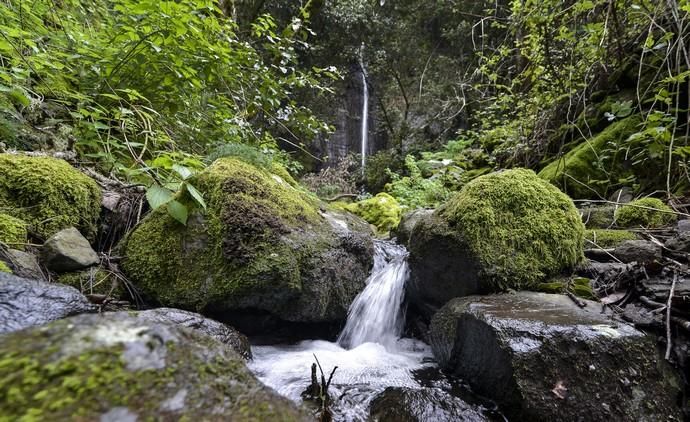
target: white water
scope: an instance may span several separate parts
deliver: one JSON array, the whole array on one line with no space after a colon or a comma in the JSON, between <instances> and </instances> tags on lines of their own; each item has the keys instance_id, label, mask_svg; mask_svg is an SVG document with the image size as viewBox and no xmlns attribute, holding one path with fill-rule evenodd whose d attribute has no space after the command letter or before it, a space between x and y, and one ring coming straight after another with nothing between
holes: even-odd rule
<instances>
[{"instance_id":1,"label":"white water","mask_svg":"<svg viewBox=\"0 0 690 422\"><path fill-rule=\"evenodd\" d=\"M359 294L350 307L346 326L338 338L338 342L341 346L352 348L368 342L375 342L393 348L402 331L404 320L404 310L402 306L404 298L404 286L409 274L407 262L407 252L404 247L388 243L379 242L375 243L375 264L364 290Z\"/></svg>"},{"instance_id":2,"label":"white water","mask_svg":"<svg viewBox=\"0 0 690 422\"><path fill-rule=\"evenodd\" d=\"M254 358L249 365L262 382L273 388L279 393L297 402L301 401L300 393L307 387L315 354L319 360L327 377L333 367L338 366L329 391L332 397L338 398L332 406L337 420L360 421L368 419L368 406L372 399L387 387L422 388L411 372L432 365L430 348L418 340L398 338L403 327L404 313L402 306L405 282L408 276L406 258L407 252L403 247L386 242L377 242L375 246L374 267L365 288L351 305L346 326L340 336L338 343L323 341L304 341L295 345L257 346L252 347Z\"/></svg>"},{"instance_id":3,"label":"white water","mask_svg":"<svg viewBox=\"0 0 690 422\"><path fill-rule=\"evenodd\" d=\"M369 96L367 80L367 74L363 59L364 44L362 44L359 57L362 79L362 94L363 102L361 116L361 162L362 172L364 170L368 145L368 132Z\"/></svg>"}]
</instances>

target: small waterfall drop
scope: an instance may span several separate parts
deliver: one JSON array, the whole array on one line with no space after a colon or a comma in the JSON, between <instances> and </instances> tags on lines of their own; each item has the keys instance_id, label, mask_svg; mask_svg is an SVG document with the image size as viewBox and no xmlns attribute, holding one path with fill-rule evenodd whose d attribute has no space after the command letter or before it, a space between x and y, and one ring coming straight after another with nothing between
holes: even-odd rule
<instances>
[{"instance_id":1,"label":"small waterfall drop","mask_svg":"<svg viewBox=\"0 0 690 422\"><path fill-rule=\"evenodd\" d=\"M374 267L365 288L355 299L350 307L346 324L338 339L338 344L347 348L353 348L368 342L377 343L390 347L394 345L400 336L404 322L404 310L402 306L404 298L404 286L409 274L407 262L407 252L404 247L389 242L377 241L375 245Z\"/></svg>"},{"instance_id":2,"label":"small waterfall drop","mask_svg":"<svg viewBox=\"0 0 690 422\"><path fill-rule=\"evenodd\" d=\"M362 101L361 124L361 166L363 172L365 167L368 144L369 96L367 78L367 73L363 58L364 44L362 44L359 56L359 61L362 79L362 95L363 101Z\"/></svg>"}]
</instances>

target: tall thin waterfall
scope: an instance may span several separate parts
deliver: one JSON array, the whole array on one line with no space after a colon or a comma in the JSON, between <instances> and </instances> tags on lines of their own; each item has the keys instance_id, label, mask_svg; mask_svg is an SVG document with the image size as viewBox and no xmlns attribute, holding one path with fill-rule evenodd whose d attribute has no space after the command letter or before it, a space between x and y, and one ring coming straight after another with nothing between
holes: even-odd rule
<instances>
[{"instance_id":1,"label":"tall thin waterfall","mask_svg":"<svg viewBox=\"0 0 690 422\"><path fill-rule=\"evenodd\" d=\"M367 80L367 73L363 58L364 44L362 44L359 57L359 62L361 70L362 80L362 94L363 102L361 116L361 161L362 171L364 170L368 145L368 132L369 96Z\"/></svg>"},{"instance_id":2,"label":"tall thin waterfall","mask_svg":"<svg viewBox=\"0 0 690 422\"><path fill-rule=\"evenodd\" d=\"M365 288L356 298L350 307L346 325L338 339L338 343L344 347L355 347L368 342L378 343L389 346L394 344L400 336L404 322L404 311L402 307L404 296L404 286L409 274L407 262L407 250L402 246L387 242L377 241L375 245L374 267Z\"/></svg>"}]
</instances>

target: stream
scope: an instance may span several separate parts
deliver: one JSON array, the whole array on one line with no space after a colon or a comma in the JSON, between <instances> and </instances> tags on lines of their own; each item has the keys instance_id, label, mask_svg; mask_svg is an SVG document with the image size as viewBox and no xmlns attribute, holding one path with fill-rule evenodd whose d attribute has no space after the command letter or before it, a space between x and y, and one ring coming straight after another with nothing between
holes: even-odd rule
<instances>
[{"instance_id":1,"label":"stream","mask_svg":"<svg viewBox=\"0 0 690 422\"><path fill-rule=\"evenodd\" d=\"M261 381L282 395L296 402L301 402L301 394L309 384L309 375L316 356L327 376L337 366L329 392L335 399L332 408L336 421L364 421L369 419L369 406L375 397L389 387L401 387L415 390L428 388L462 394L463 400L474 401L472 415L485 414L487 418L463 418L460 414L458 420L496 420L492 416L495 412L480 400L473 400L466 387L454 383L441 374L434 362L430 347L419 340L401 337L404 321L404 287L409 274L406 248L390 242L377 241L375 247L374 266L364 289L353 302L350 308L346 325L336 342L320 340L310 340L288 345L252 346L254 360L248 365Z\"/></svg>"}]
</instances>

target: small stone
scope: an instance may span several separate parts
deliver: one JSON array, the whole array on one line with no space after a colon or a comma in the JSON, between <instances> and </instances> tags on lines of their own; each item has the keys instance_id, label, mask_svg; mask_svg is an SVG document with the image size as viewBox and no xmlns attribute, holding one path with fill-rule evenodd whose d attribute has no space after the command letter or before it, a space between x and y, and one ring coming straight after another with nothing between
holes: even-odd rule
<instances>
[{"instance_id":1,"label":"small stone","mask_svg":"<svg viewBox=\"0 0 690 422\"><path fill-rule=\"evenodd\" d=\"M690 219L685 219L683 220L679 220L677 224L677 228L678 232L682 233L686 232L690 232Z\"/></svg>"},{"instance_id":2,"label":"small stone","mask_svg":"<svg viewBox=\"0 0 690 422\"><path fill-rule=\"evenodd\" d=\"M595 371L596 369L596 367L592 364L590 364L588 369L591 371Z\"/></svg>"},{"instance_id":3,"label":"small stone","mask_svg":"<svg viewBox=\"0 0 690 422\"><path fill-rule=\"evenodd\" d=\"M662 247L653 242L642 240L629 240L622 243L614 250L613 255L615 256L624 263L637 262L641 263L652 262L661 258Z\"/></svg>"},{"instance_id":4,"label":"small stone","mask_svg":"<svg viewBox=\"0 0 690 422\"><path fill-rule=\"evenodd\" d=\"M77 229L72 227L61 231L57 233L47 240L43 247L41 255L41 260L48 269L58 272L66 272L84 269L99 263L99 258L97 254L91 247L88 241Z\"/></svg>"},{"instance_id":5,"label":"small stone","mask_svg":"<svg viewBox=\"0 0 690 422\"><path fill-rule=\"evenodd\" d=\"M630 203L633 199L633 190L629 187L622 187L614 192L609 198L609 201L619 203L619 204L624 203Z\"/></svg>"},{"instance_id":6,"label":"small stone","mask_svg":"<svg viewBox=\"0 0 690 422\"><path fill-rule=\"evenodd\" d=\"M690 252L690 231L683 231L685 232L680 232L675 236L667 240L664 245L666 248L678 252Z\"/></svg>"},{"instance_id":7,"label":"small stone","mask_svg":"<svg viewBox=\"0 0 690 422\"><path fill-rule=\"evenodd\" d=\"M38 280L44 280L44 276L37 259L33 254L19 250L11 249L7 253L9 261L11 261L14 268L14 274L21 277Z\"/></svg>"}]
</instances>

